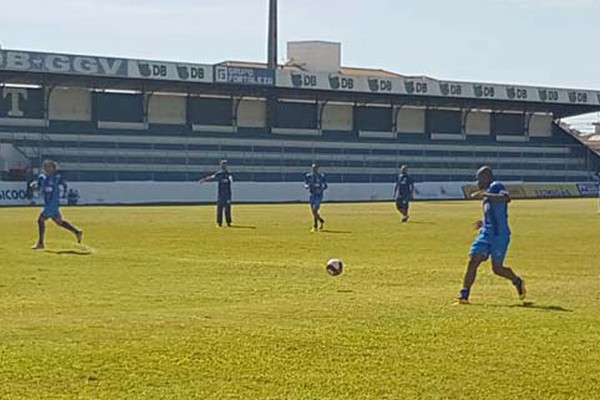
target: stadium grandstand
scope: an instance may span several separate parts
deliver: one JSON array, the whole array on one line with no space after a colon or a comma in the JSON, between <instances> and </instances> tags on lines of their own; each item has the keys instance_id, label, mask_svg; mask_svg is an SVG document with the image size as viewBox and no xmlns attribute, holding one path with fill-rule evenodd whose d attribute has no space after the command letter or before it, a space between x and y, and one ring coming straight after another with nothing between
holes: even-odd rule
<instances>
[{"instance_id":1,"label":"stadium grandstand","mask_svg":"<svg viewBox=\"0 0 600 400\"><path fill-rule=\"evenodd\" d=\"M485 163L500 171L504 180L532 182L586 182L600 166L599 156L560 122L564 118L600 111L600 92L471 82L449 82L422 76L407 76L383 70L347 67L341 65L341 45L327 41L289 42L287 63L269 69L267 64L231 61L209 65L7 50L0 50L0 164L2 180L25 180L44 158L57 159L69 181L103 182L122 181L192 181L212 171L222 158L227 158L236 171L236 181L286 182L298 180L312 162L320 163L331 182L392 182L400 163L410 164L413 176L420 181L471 181L475 169Z\"/></svg>"}]
</instances>

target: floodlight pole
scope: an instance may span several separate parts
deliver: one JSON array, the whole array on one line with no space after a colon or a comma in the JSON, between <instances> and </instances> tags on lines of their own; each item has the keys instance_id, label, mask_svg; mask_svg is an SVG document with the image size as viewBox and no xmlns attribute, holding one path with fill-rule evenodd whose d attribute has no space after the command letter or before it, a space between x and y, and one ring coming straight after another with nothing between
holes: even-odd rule
<instances>
[{"instance_id":1,"label":"floodlight pole","mask_svg":"<svg viewBox=\"0 0 600 400\"><path fill-rule=\"evenodd\" d=\"M267 68L273 71L277 69L278 65L278 23L277 0L269 0L269 6L268 41ZM267 95L267 126L270 133L271 133L274 125L277 118L276 114L277 100L274 94L274 91L269 91Z\"/></svg>"},{"instance_id":2,"label":"floodlight pole","mask_svg":"<svg viewBox=\"0 0 600 400\"><path fill-rule=\"evenodd\" d=\"M277 68L278 58L278 14L277 7L278 3L277 0L269 0L269 17L268 40L268 58L267 62L268 68L273 70Z\"/></svg>"}]
</instances>

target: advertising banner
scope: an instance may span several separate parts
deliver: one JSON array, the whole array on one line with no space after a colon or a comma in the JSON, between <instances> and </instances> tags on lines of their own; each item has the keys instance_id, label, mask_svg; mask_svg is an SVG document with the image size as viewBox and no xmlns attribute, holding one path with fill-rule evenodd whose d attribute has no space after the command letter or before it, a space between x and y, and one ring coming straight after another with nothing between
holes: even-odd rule
<instances>
[{"instance_id":1,"label":"advertising banner","mask_svg":"<svg viewBox=\"0 0 600 400\"><path fill-rule=\"evenodd\" d=\"M581 183L583 184L578 184L577 186L582 197L598 197L600 196L599 191L600 191L599 184L597 183Z\"/></svg>"},{"instance_id":2,"label":"advertising banner","mask_svg":"<svg viewBox=\"0 0 600 400\"><path fill-rule=\"evenodd\" d=\"M2 50L0 53L0 70L47 73L80 75L114 77L127 77L129 72L126 59L90 56L32 52L22 51Z\"/></svg>"},{"instance_id":3,"label":"advertising banner","mask_svg":"<svg viewBox=\"0 0 600 400\"><path fill-rule=\"evenodd\" d=\"M184 82L213 83L213 69L211 65L190 64L172 63L155 61L133 60L128 60L128 77L131 78L175 81Z\"/></svg>"},{"instance_id":4,"label":"advertising banner","mask_svg":"<svg viewBox=\"0 0 600 400\"><path fill-rule=\"evenodd\" d=\"M27 186L26 182L0 182L0 206L20 206L32 204L35 204L35 198L28 199Z\"/></svg>"},{"instance_id":5,"label":"advertising banner","mask_svg":"<svg viewBox=\"0 0 600 400\"><path fill-rule=\"evenodd\" d=\"M275 86L275 71L264 69L237 67L215 66L215 83L223 83L241 85L264 86Z\"/></svg>"},{"instance_id":6,"label":"advertising banner","mask_svg":"<svg viewBox=\"0 0 600 400\"><path fill-rule=\"evenodd\" d=\"M441 81L425 77L375 77L353 76L338 74L303 72L299 71L277 71L277 86L287 88L344 91L360 93L374 93L403 95L447 97L495 100L550 103L596 105L600 105L600 91L573 90L537 87L493 84L469 82Z\"/></svg>"},{"instance_id":7,"label":"advertising banner","mask_svg":"<svg viewBox=\"0 0 600 400\"><path fill-rule=\"evenodd\" d=\"M581 197L577 184L524 184L523 189L527 198L562 198Z\"/></svg>"},{"instance_id":8,"label":"advertising banner","mask_svg":"<svg viewBox=\"0 0 600 400\"><path fill-rule=\"evenodd\" d=\"M509 183L505 185L512 199L532 199L555 198L568 198L587 197L580 189L582 187L587 187L588 184L564 184L556 183L522 184ZM478 190L474 184L468 184L463 186L463 192L466 199L470 199L472 193Z\"/></svg>"},{"instance_id":9,"label":"advertising banner","mask_svg":"<svg viewBox=\"0 0 600 400\"><path fill-rule=\"evenodd\" d=\"M215 201L216 189L214 184L199 185L193 182L74 182L69 184L69 189L76 189L80 196L79 204L90 205L179 203L205 203ZM297 202L307 201L307 193L301 184L293 182L266 183L260 182L239 182L235 184L234 197L235 202L270 203ZM594 183L572 184L529 184L507 183L506 186L513 199L531 199L593 197L597 196L598 185ZM331 184L326 195L326 201L346 202L393 201L393 182L391 183L371 183ZM415 185L415 200L448 200L469 199L476 188L472 183L456 182L422 182ZM0 182L0 206L40 205L43 201L36 192L32 198L27 197L26 183L22 182Z\"/></svg>"}]
</instances>

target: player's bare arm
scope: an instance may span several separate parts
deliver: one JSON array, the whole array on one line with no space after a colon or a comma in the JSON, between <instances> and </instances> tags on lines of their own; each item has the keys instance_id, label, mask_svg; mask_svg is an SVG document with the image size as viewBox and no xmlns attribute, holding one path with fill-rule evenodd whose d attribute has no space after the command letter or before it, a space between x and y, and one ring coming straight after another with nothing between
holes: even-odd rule
<instances>
[{"instance_id":1,"label":"player's bare arm","mask_svg":"<svg viewBox=\"0 0 600 400\"><path fill-rule=\"evenodd\" d=\"M213 174L214 175L210 175L199 180L198 183L201 184L208 182L214 181L216 178L217 177Z\"/></svg>"},{"instance_id":2,"label":"player's bare arm","mask_svg":"<svg viewBox=\"0 0 600 400\"><path fill-rule=\"evenodd\" d=\"M510 203L512 200L509 194L505 193L497 193L499 194L486 192L484 193L483 193L482 197L487 199L490 201L500 203Z\"/></svg>"}]
</instances>

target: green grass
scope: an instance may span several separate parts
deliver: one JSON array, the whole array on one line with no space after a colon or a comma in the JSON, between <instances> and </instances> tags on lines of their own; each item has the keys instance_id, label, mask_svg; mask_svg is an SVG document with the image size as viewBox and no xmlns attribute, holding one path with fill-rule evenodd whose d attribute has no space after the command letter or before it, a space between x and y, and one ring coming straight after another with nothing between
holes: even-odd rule
<instances>
[{"instance_id":1,"label":"green grass","mask_svg":"<svg viewBox=\"0 0 600 400\"><path fill-rule=\"evenodd\" d=\"M595 200L517 201L511 205L513 240L507 263L527 280L532 306L523 307L510 284L492 275L489 263L482 267L472 295L473 306L452 307L461 283L470 244L475 236L470 223L479 218L480 206L477 202L416 203L411 222L401 226L391 204L345 204L323 206L329 232L309 234L310 216L306 205L236 206L235 220L246 228L217 230L213 224L214 207L72 208L63 210L68 220L86 229L86 246L74 245L71 235L49 224L48 251L35 253L28 249L35 242L37 209L0 209L0 399L521 399L600 399L600 221ZM328 277L323 264L332 256L343 259L348 269L340 277Z\"/></svg>"}]
</instances>

